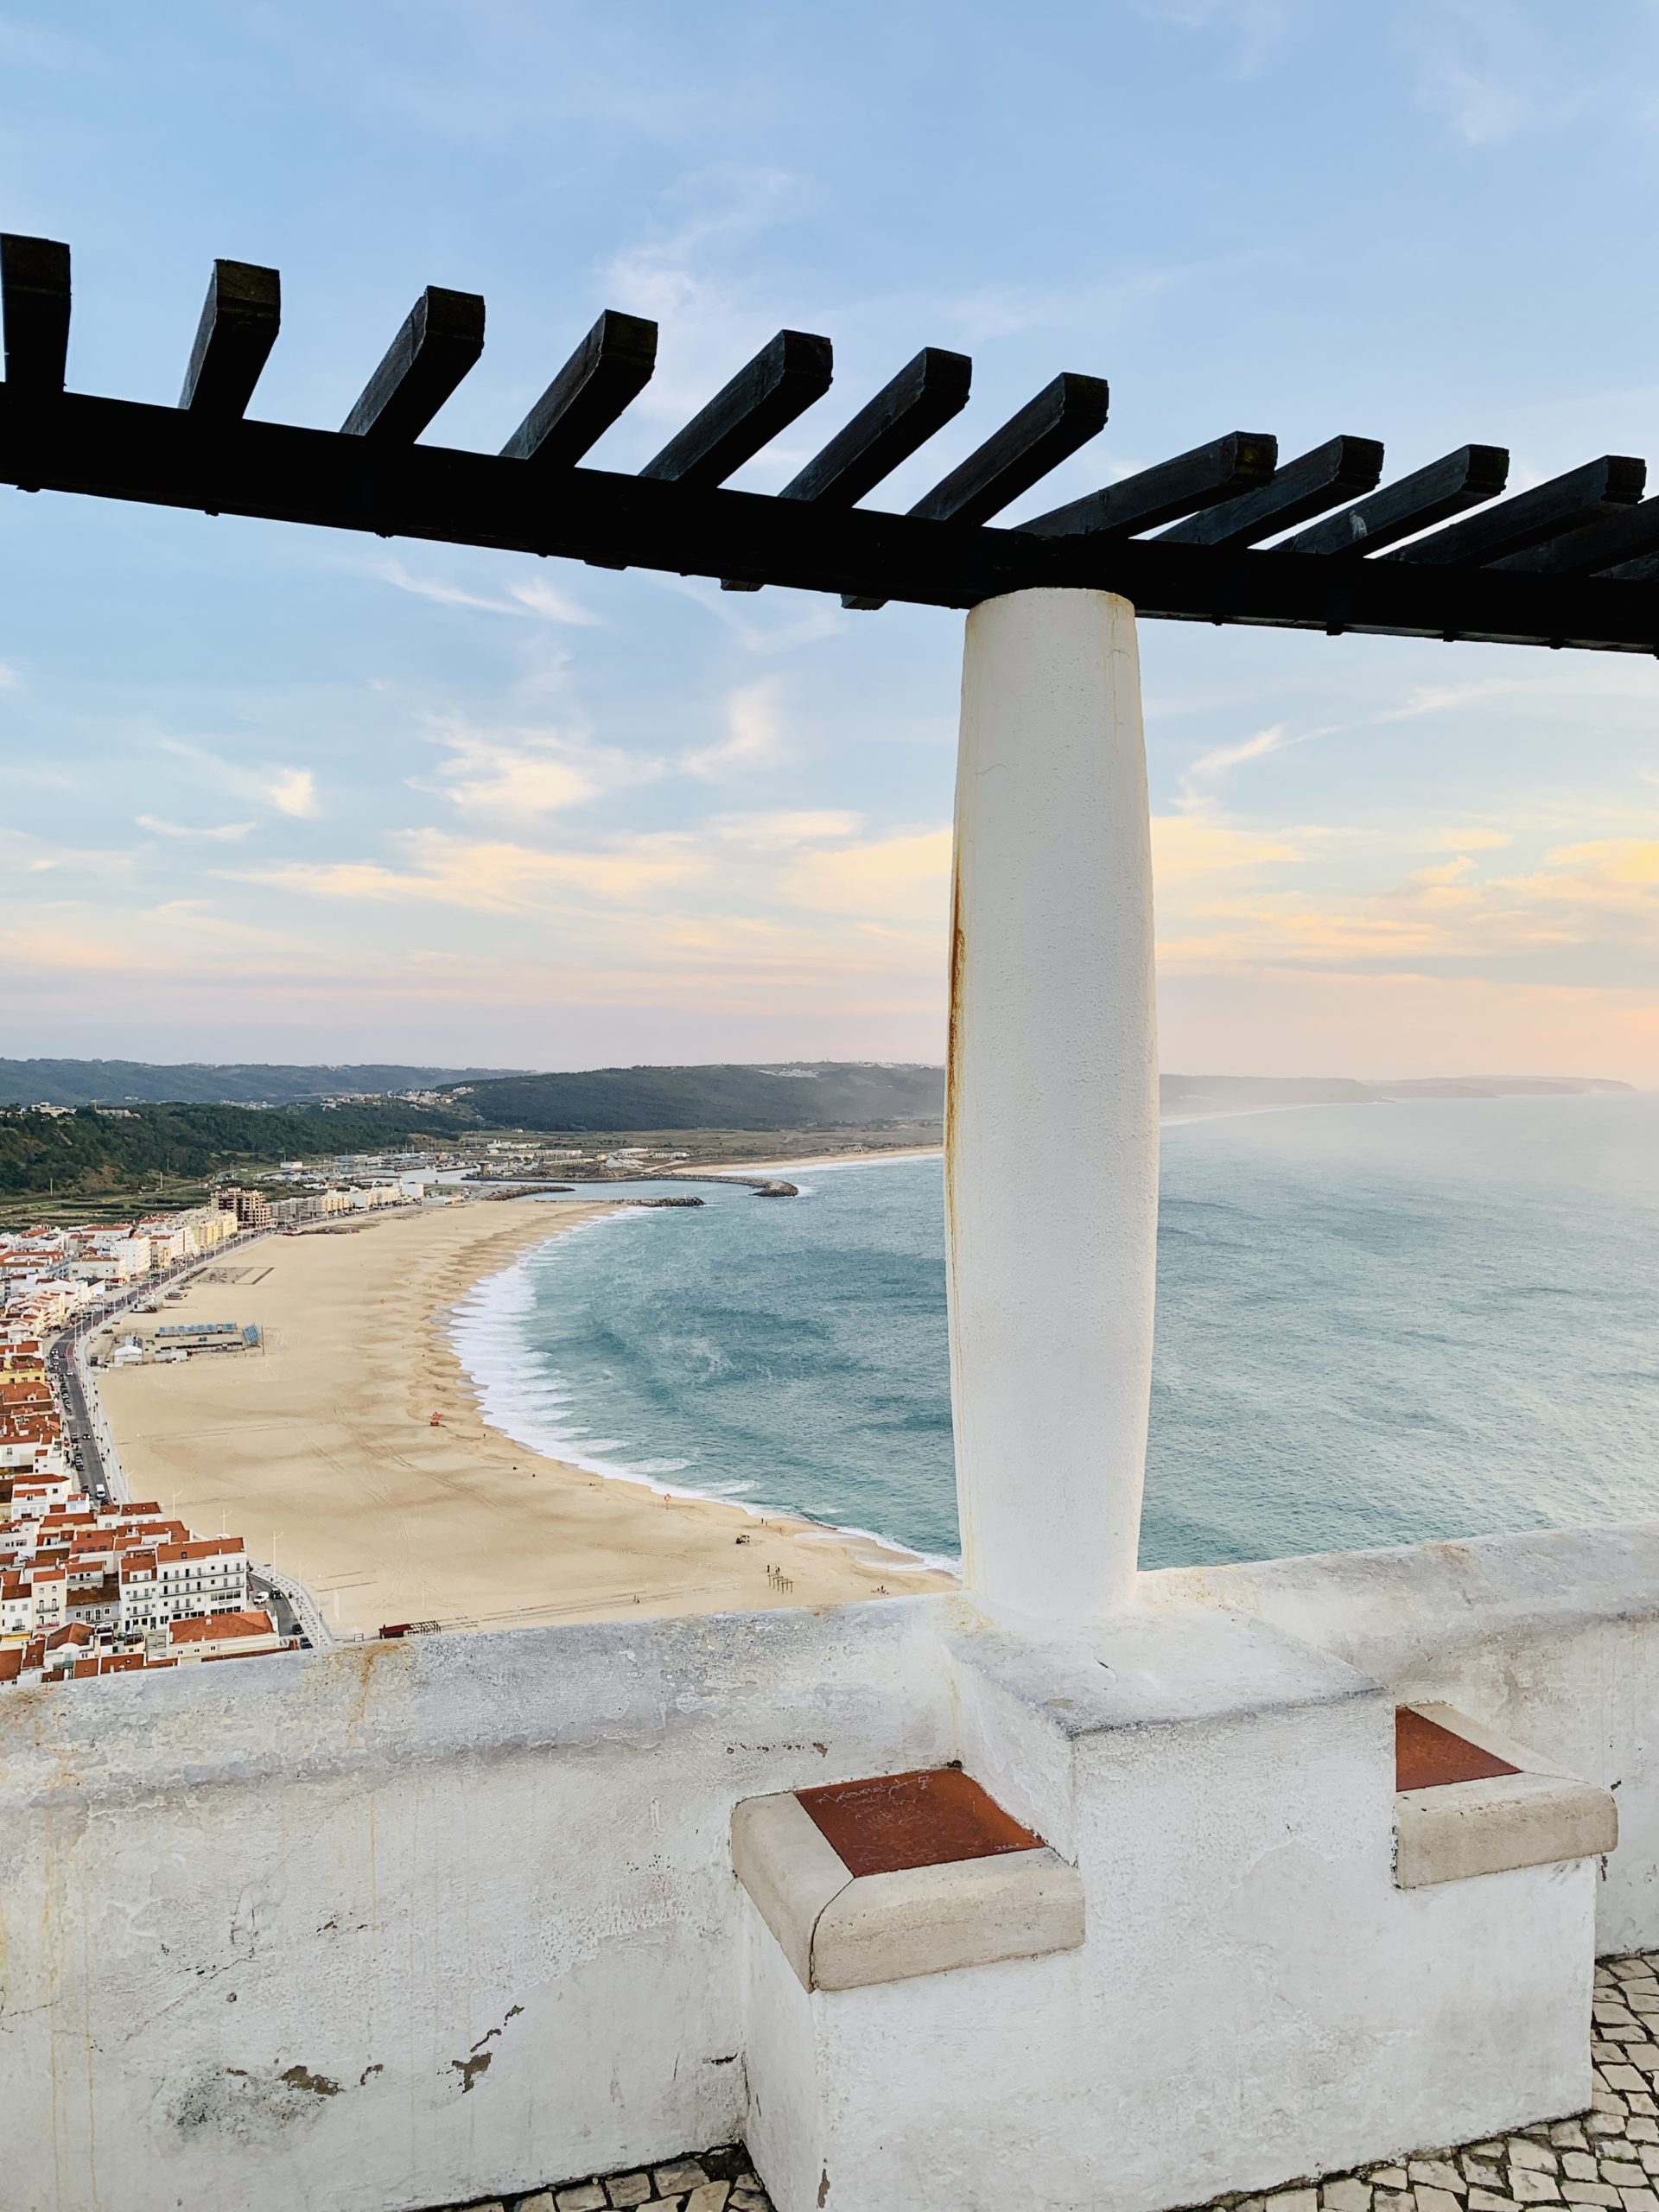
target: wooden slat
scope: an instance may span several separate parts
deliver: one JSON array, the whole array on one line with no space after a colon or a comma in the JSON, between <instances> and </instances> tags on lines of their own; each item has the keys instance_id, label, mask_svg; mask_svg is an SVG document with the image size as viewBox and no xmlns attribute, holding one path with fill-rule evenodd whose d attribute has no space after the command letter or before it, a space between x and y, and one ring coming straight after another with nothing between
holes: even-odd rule
<instances>
[{"instance_id":1,"label":"wooden slat","mask_svg":"<svg viewBox=\"0 0 1659 2212\"><path fill-rule=\"evenodd\" d=\"M779 333L639 473L645 479L715 486L722 482L828 391L833 378L833 350L827 338L787 329Z\"/></svg>"},{"instance_id":2,"label":"wooden slat","mask_svg":"<svg viewBox=\"0 0 1659 2212\"><path fill-rule=\"evenodd\" d=\"M1002 510L1103 428L1109 409L1109 387L1105 379L1067 372L1056 378L908 512L918 518L979 524Z\"/></svg>"},{"instance_id":3,"label":"wooden slat","mask_svg":"<svg viewBox=\"0 0 1659 2212\"><path fill-rule=\"evenodd\" d=\"M931 346L924 349L783 489L780 497L810 500L829 508L853 505L965 406L969 391L972 364L969 357ZM722 578L723 590L753 592L763 588L757 581Z\"/></svg>"},{"instance_id":4,"label":"wooden slat","mask_svg":"<svg viewBox=\"0 0 1659 2212\"><path fill-rule=\"evenodd\" d=\"M539 469L566 467L578 462L645 386L654 372L658 333L655 321L609 309L604 311L503 448L504 457L534 461Z\"/></svg>"},{"instance_id":5,"label":"wooden slat","mask_svg":"<svg viewBox=\"0 0 1659 2212\"><path fill-rule=\"evenodd\" d=\"M1505 488L1510 457L1505 448L1482 445L1466 445L1292 537L1274 550L1335 556L1359 556L1381 550L1416 531L1497 497Z\"/></svg>"},{"instance_id":6,"label":"wooden slat","mask_svg":"<svg viewBox=\"0 0 1659 2212\"><path fill-rule=\"evenodd\" d=\"M1658 497L1620 508L1587 525L1552 538L1491 565L1510 570L1548 575L1593 575L1611 572L1634 576L1659 550L1659 500Z\"/></svg>"},{"instance_id":7,"label":"wooden slat","mask_svg":"<svg viewBox=\"0 0 1659 2212\"><path fill-rule=\"evenodd\" d=\"M187 410L0 385L0 483L453 544L474 545L716 579L738 573L791 588L961 608L1019 589L1109 590L1126 597L1144 618L1656 653L1659 649L1659 594L1644 583L1450 566L1183 546L1158 539L1043 538L1015 529L963 527L859 508L826 512L811 502L654 481L578 466L560 476L552 498L545 478L512 461L429 445L389 446L371 440L249 420L203 423Z\"/></svg>"},{"instance_id":8,"label":"wooden slat","mask_svg":"<svg viewBox=\"0 0 1659 2212\"><path fill-rule=\"evenodd\" d=\"M16 387L40 391L60 391L64 389L71 303L70 248L64 243L7 233L0 236L0 311L3 315L6 382Z\"/></svg>"},{"instance_id":9,"label":"wooden slat","mask_svg":"<svg viewBox=\"0 0 1659 2212\"><path fill-rule=\"evenodd\" d=\"M1645 462L1632 457L1608 454L1381 556L1389 562L1440 565L1489 564L1603 518L1640 500L1645 483Z\"/></svg>"},{"instance_id":10,"label":"wooden slat","mask_svg":"<svg viewBox=\"0 0 1659 2212\"><path fill-rule=\"evenodd\" d=\"M1374 488L1382 472L1384 448L1376 440L1352 436L1338 436L1283 465L1263 487L1192 517L1160 533L1159 543L1236 550L1249 546Z\"/></svg>"},{"instance_id":11,"label":"wooden slat","mask_svg":"<svg viewBox=\"0 0 1659 2212\"><path fill-rule=\"evenodd\" d=\"M823 506L850 506L864 497L965 406L969 394L973 363L968 355L925 346L785 487L779 497L818 502Z\"/></svg>"},{"instance_id":12,"label":"wooden slat","mask_svg":"<svg viewBox=\"0 0 1659 2212\"><path fill-rule=\"evenodd\" d=\"M418 437L480 357L484 344L486 310L481 296L429 286L421 296L341 427L344 434L387 442L411 442Z\"/></svg>"},{"instance_id":13,"label":"wooden slat","mask_svg":"<svg viewBox=\"0 0 1659 2212\"><path fill-rule=\"evenodd\" d=\"M1235 432L1138 473L1020 526L1023 530L1043 536L1128 536L1212 506L1265 485L1273 476L1277 462L1277 440L1268 435Z\"/></svg>"},{"instance_id":14,"label":"wooden slat","mask_svg":"<svg viewBox=\"0 0 1659 2212\"><path fill-rule=\"evenodd\" d=\"M218 258L207 290L178 404L201 416L225 421L243 416L277 335L280 323L280 276L276 270Z\"/></svg>"},{"instance_id":15,"label":"wooden slat","mask_svg":"<svg viewBox=\"0 0 1659 2212\"><path fill-rule=\"evenodd\" d=\"M1642 582L1648 585L1659 581L1659 554L1630 560L1599 574L1597 580Z\"/></svg>"},{"instance_id":16,"label":"wooden slat","mask_svg":"<svg viewBox=\"0 0 1659 2212\"><path fill-rule=\"evenodd\" d=\"M1096 434L1107 420L1109 394L1106 379L1063 372L909 510L912 518L963 524L982 524L1007 505ZM887 602L882 597L855 594L844 596L843 606L859 611L877 611Z\"/></svg>"}]
</instances>

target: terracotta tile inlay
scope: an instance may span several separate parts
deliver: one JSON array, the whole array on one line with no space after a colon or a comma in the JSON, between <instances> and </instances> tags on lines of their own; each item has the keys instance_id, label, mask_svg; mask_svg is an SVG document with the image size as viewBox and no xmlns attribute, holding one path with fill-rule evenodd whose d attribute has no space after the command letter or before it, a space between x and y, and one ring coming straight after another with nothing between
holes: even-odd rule
<instances>
[{"instance_id":1,"label":"terracotta tile inlay","mask_svg":"<svg viewBox=\"0 0 1659 2212\"><path fill-rule=\"evenodd\" d=\"M1043 1839L1013 1820L976 1782L956 1769L916 1771L800 1790L798 1799L855 1878L1042 1847Z\"/></svg>"},{"instance_id":2,"label":"terracotta tile inlay","mask_svg":"<svg viewBox=\"0 0 1659 2212\"><path fill-rule=\"evenodd\" d=\"M1396 1708L1396 1791L1408 1792L1437 1786L1510 1775L1520 1770L1477 1746L1450 1730L1405 1707Z\"/></svg>"}]
</instances>

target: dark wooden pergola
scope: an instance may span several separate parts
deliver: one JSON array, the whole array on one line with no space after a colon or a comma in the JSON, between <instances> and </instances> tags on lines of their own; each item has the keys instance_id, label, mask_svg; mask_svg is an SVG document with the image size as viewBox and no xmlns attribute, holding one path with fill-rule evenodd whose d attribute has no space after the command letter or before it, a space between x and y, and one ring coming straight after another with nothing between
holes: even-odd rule
<instances>
[{"instance_id":1,"label":"dark wooden pergola","mask_svg":"<svg viewBox=\"0 0 1659 2212\"><path fill-rule=\"evenodd\" d=\"M176 408L67 391L70 250L54 240L0 237L6 376L0 386L0 480L29 492L49 490L705 576L738 591L777 585L837 594L852 608L899 601L957 607L1032 588L1096 588L1122 594L1141 617L1659 653L1659 499L1643 499L1645 463L1608 454L1506 499L1507 452L1472 444L1384 486L1381 443L1343 435L1281 464L1273 435L1233 431L1018 526L992 527L992 519L1102 429L1109 403L1103 378L1060 374L902 515L858 505L968 403L972 364L962 353L925 347L775 496L725 488L729 477L830 389L833 348L825 337L781 330L637 475L583 467L582 459L652 376L658 327L644 318L606 311L496 456L416 442L482 353L483 298L434 286L424 291L338 432L246 420L245 412L280 326L278 272L236 261L217 261Z\"/></svg>"}]
</instances>

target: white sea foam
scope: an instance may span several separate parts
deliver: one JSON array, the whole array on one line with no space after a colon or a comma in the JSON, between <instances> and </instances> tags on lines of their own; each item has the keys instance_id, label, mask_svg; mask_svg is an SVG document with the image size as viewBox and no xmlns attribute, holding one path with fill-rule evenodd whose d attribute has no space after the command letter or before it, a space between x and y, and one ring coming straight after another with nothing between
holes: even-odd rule
<instances>
[{"instance_id":1,"label":"white sea foam","mask_svg":"<svg viewBox=\"0 0 1659 2212\"><path fill-rule=\"evenodd\" d=\"M1166 1124L1154 1387L1143 1560L1154 1568L1454 1538L1508 1529L1606 1522L1651 1512L1659 1392L1653 1347L1659 1306L1659 1098L1637 1096L1413 1101L1375 1116L1314 1106L1186 1117ZM856 1543L893 1586L911 1567L899 1547L876 1551L866 1529L890 1519L927 1546L949 1541L949 1430L943 1414L943 1281L916 1271L943 1243L937 1169L882 1180L848 1171L900 1164L886 1154L778 1166L817 1197L798 1218L730 1192L709 1196L734 1217L706 1241L711 1217L647 1212L615 1216L669 1232L650 1252L587 1247L562 1287L558 1257L534 1260L523 1305L508 1286L486 1286L462 1303L456 1338L498 1427L617 1478L709 1497L717 1478L743 1471L754 1484L737 1503L758 1515L782 1497L805 1497L822 1540ZM736 1353L740 1374L700 1395L701 1368L679 1341L702 1332ZM558 1349L536 1350L556 1305L572 1325L566 1376ZM651 1267L613 1274L607 1262L639 1256Z\"/></svg>"},{"instance_id":2,"label":"white sea foam","mask_svg":"<svg viewBox=\"0 0 1659 2212\"><path fill-rule=\"evenodd\" d=\"M449 1312L451 1347L471 1381L483 1421L526 1448L602 1478L632 1484L661 1497L730 1503L756 1519L779 1514L805 1522L812 1518L799 1509L753 1497L758 1484L747 1477L689 1486L664 1480L693 1464L686 1459L615 1457L629 1449L626 1439L595 1436L589 1422L563 1418L572 1404L572 1391L546 1363L548 1355L530 1341L528 1325L536 1309L529 1262L548 1247L533 1247L497 1274L474 1284ZM860 1528L827 1523L809 1530L801 1540L869 1547L893 1574L961 1570L959 1560L946 1554L921 1554L895 1539ZM631 1209L591 1217L553 1232L558 1240L653 1218L645 1209ZM706 1348L711 1366L724 1363L724 1352L710 1344ZM888 1163L871 1160L834 1164L853 1166Z\"/></svg>"}]
</instances>

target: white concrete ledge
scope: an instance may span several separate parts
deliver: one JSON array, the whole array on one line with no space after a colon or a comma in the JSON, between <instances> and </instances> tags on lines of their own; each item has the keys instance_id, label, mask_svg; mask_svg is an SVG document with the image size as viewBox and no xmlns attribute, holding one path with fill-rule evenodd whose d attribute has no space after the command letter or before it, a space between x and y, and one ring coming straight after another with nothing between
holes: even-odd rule
<instances>
[{"instance_id":1,"label":"white concrete ledge","mask_svg":"<svg viewBox=\"0 0 1659 2212\"><path fill-rule=\"evenodd\" d=\"M1409 1889L1601 1854L1614 1850L1618 1840L1618 1808L1611 1791L1586 1783L1499 1732L1443 1703L1426 1703L1408 1708L1518 1770L1515 1774L1423 1787L1395 1795L1395 1886Z\"/></svg>"},{"instance_id":2,"label":"white concrete ledge","mask_svg":"<svg viewBox=\"0 0 1659 2212\"><path fill-rule=\"evenodd\" d=\"M832 1900L854 1880L852 1874L791 1791L742 1801L734 1808L731 1822L731 1845L734 1870L804 1988L811 1989L813 1940L822 1915Z\"/></svg>"},{"instance_id":3,"label":"white concrete ledge","mask_svg":"<svg viewBox=\"0 0 1659 2212\"><path fill-rule=\"evenodd\" d=\"M1049 1847L854 1877L791 1792L741 1802L734 1810L731 1832L734 1870L804 1990L844 1990L1078 1948L1084 1936L1084 1890L1078 1873Z\"/></svg>"},{"instance_id":4,"label":"white concrete ledge","mask_svg":"<svg viewBox=\"0 0 1659 2212\"><path fill-rule=\"evenodd\" d=\"M1084 1891L1077 1872L1046 1846L1034 1850L869 1875L853 1879L831 1900L819 1917L812 1948L813 1986L823 1989L847 1989L1079 1948L1084 1938Z\"/></svg>"},{"instance_id":5,"label":"white concrete ledge","mask_svg":"<svg viewBox=\"0 0 1659 2212\"><path fill-rule=\"evenodd\" d=\"M1286 1632L1395 1687L1444 1671L1448 1656L1541 1637L1551 1640L1615 1622L1643 1630L1659 1623L1659 1518L1592 1528L1535 1531L1223 1566L1160 1570L1140 1576L1136 1603L1152 1611L1211 1607L1268 1618Z\"/></svg>"}]
</instances>

